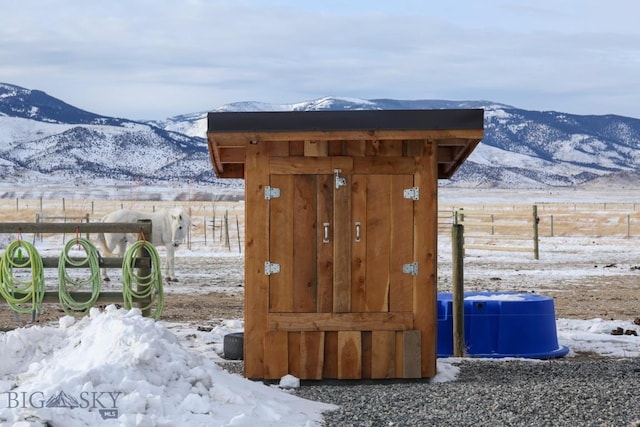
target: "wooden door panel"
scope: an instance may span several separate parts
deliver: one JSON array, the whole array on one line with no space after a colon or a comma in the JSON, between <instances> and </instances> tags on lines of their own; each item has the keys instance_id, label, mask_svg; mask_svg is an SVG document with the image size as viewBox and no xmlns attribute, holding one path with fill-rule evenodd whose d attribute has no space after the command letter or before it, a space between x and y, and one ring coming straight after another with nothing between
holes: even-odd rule
<instances>
[{"instance_id":1,"label":"wooden door panel","mask_svg":"<svg viewBox=\"0 0 640 427\"><path fill-rule=\"evenodd\" d=\"M293 308L293 258L294 246L293 223L294 201L294 175L271 175L270 186L280 189L280 197L270 199L269 262L280 264L280 273L269 275L269 312L291 312Z\"/></svg>"},{"instance_id":2,"label":"wooden door panel","mask_svg":"<svg viewBox=\"0 0 640 427\"><path fill-rule=\"evenodd\" d=\"M353 175L351 189L352 208L350 225L353 231L353 235L351 241L352 252L351 267L351 312L364 312L366 305L366 267L367 263L366 248L367 224L367 177L363 175Z\"/></svg>"},{"instance_id":3,"label":"wooden door panel","mask_svg":"<svg viewBox=\"0 0 640 427\"><path fill-rule=\"evenodd\" d=\"M334 246L335 224L333 220L333 192L334 180L332 175L318 175L316 184L317 188L316 192L317 196L317 230L316 234L317 248L317 287L318 291L317 298L317 312L332 312L333 306L333 270L334 266L333 257ZM328 224L328 239L325 239L325 233L324 224Z\"/></svg>"},{"instance_id":4,"label":"wooden door panel","mask_svg":"<svg viewBox=\"0 0 640 427\"><path fill-rule=\"evenodd\" d=\"M413 311L413 276L402 272L403 264L414 262L413 251L413 211L414 201L404 198L403 193L404 189L413 187L413 175L395 175L390 177L391 183L391 200L390 204L391 210L390 247L390 283L389 310L393 312L406 311Z\"/></svg>"},{"instance_id":5,"label":"wooden door panel","mask_svg":"<svg viewBox=\"0 0 640 427\"><path fill-rule=\"evenodd\" d=\"M316 217L317 213L316 204L316 177L312 175L294 175L293 220L290 225L293 229L293 246L291 267L293 272L292 277L292 295L293 299L292 308L294 312L315 312L317 307L317 277L316 273L317 255L317 243L314 238L317 234L316 225Z\"/></svg>"},{"instance_id":6,"label":"wooden door panel","mask_svg":"<svg viewBox=\"0 0 640 427\"><path fill-rule=\"evenodd\" d=\"M333 312L344 313L351 311L351 210L351 193L349 190L352 177L349 175L344 175L345 184L339 188L334 187L334 216L334 231L333 235L334 243L334 254L333 258L334 262L333 279Z\"/></svg>"},{"instance_id":7,"label":"wooden door panel","mask_svg":"<svg viewBox=\"0 0 640 427\"><path fill-rule=\"evenodd\" d=\"M269 276L269 315L264 345L265 377L280 378L284 372L306 379L336 378L343 379L413 377L420 368L421 337L419 331L406 331L413 327L414 277L403 272L403 265L414 261L414 202L404 198L403 192L414 185L414 175L342 175L348 185L336 188L335 175L273 174L269 185L280 189L280 197L270 200L269 261L280 264L280 272ZM359 322L343 322L338 325L333 317L323 320L322 316L361 316ZM375 316L406 316L404 320L393 327ZM366 328L361 327L363 322L372 323Z\"/></svg>"},{"instance_id":8,"label":"wooden door panel","mask_svg":"<svg viewBox=\"0 0 640 427\"><path fill-rule=\"evenodd\" d=\"M390 187L390 177L381 175L369 175L367 179L367 205L366 224L367 234L365 239L366 243L366 276L365 311L370 312L388 311L389 291L390 233L391 226Z\"/></svg>"}]
</instances>

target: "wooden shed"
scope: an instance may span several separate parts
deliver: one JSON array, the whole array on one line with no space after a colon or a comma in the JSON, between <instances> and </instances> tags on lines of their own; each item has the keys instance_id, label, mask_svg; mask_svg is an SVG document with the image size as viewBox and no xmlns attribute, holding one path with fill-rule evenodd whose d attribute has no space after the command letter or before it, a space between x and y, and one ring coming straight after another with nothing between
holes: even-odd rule
<instances>
[{"instance_id":1,"label":"wooden shed","mask_svg":"<svg viewBox=\"0 0 640 427\"><path fill-rule=\"evenodd\" d=\"M244 351L245 377L257 379L278 379L289 373L301 379L421 378L435 376L437 351L437 199L438 178L450 178L484 136L483 109L454 109L450 110L390 110L295 112L213 112L208 114L208 147L215 172L219 178L243 178L245 182L245 309Z\"/></svg>"}]
</instances>

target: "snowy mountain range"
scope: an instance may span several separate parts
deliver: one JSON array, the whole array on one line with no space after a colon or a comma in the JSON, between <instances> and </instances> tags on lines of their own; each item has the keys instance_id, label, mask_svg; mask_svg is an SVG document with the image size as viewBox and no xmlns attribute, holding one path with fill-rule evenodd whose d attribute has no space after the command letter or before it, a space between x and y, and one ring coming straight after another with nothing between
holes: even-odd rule
<instances>
[{"instance_id":1,"label":"snowy mountain range","mask_svg":"<svg viewBox=\"0 0 640 427\"><path fill-rule=\"evenodd\" d=\"M165 120L143 122L103 116L78 109L41 91L0 83L0 180L4 183L36 186L59 185L168 185L191 183L222 189L241 189L242 180L217 180L212 170L206 143L207 111L171 117ZM606 186L620 177L628 184L640 181L640 119L612 115L588 116L546 111L529 111L490 101L403 100L383 99L368 100L328 97L311 101L282 105L248 102L228 104L210 111L286 111L387 109L485 108L485 138L452 179L440 184L465 187L502 188L544 188L550 186L577 186L596 183Z\"/></svg>"}]
</instances>

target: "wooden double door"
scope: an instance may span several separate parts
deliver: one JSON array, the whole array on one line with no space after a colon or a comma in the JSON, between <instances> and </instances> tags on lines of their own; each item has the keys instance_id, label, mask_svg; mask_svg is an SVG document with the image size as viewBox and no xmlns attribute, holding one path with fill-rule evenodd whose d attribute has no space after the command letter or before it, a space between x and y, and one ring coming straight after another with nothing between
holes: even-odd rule
<instances>
[{"instance_id":1,"label":"wooden double door","mask_svg":"<svg viewBox=\"0 0 640 427\"><path fill-rule=\"evenodd\" d=\"M305 174L271 174L265 196L268 201L268 259L265 263L265 273L268 277L268 310L264 341L264 378L277 378L290 373L302 379L336 378L345 379L370 378L421 378L422 332L414 327L414 310L421 302L416 300L417 273L420 267L414 255L415 248L414 205L419 198L419 191L412 174L344 174L340 169L327 173Z\"/></svg>"}]
</instances>

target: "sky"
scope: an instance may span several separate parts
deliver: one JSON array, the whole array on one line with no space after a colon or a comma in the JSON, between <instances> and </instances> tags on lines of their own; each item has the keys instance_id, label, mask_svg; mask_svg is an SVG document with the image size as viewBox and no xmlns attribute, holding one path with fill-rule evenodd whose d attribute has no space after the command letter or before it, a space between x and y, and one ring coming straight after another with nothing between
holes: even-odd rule
<instances>
[{"instance_id":1,"label":"sky","mask_svg":"<svg viewBox=\"0 0 640 427\"><path fill-rule=\"evenodd\" d=\"M551 110L577 114L615 114L640 118L640 24L640 2L629 0L606 2L598 0L498 0L442 2L418 0L335 0L315 1L275 0L140 0L136 1L0 0L0 82L41 90L72 105L98 114L133 119L157 119L210 110L231 102L254 101L280 104L301 102L327 96L363 98L485 100L532 110Z\"/></svg>"}]
</instances>

